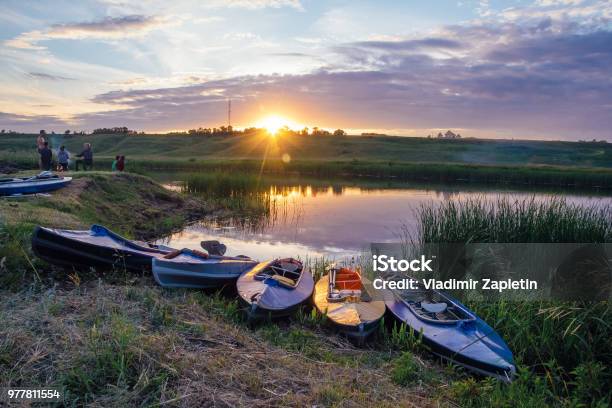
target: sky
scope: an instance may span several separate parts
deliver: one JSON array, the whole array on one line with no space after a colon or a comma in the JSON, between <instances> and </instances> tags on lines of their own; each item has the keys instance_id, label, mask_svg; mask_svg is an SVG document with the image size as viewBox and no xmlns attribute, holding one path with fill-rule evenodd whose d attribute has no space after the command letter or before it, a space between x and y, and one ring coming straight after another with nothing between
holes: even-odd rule
<instances>
[{"instance_id":1,"label":"sky","mask_svg":"<svg viewBox=\"0 0 612 408\"><path fill-rule=\"evenodd\" d=\"M272 115L293 127L343 128L352 133L373 132L422 137L448 129L473 137L576 140L597 138L612 141L612 0L458 1L224 0L154 0L135 2L114 0L50 1L4 0L0 3L0 128L36 132L40 129L58 132L120 126L151 132L161 132L227 125L227 100L232 99L232 126L239 128L262 124Z\"/></svg>"}]
</instances>

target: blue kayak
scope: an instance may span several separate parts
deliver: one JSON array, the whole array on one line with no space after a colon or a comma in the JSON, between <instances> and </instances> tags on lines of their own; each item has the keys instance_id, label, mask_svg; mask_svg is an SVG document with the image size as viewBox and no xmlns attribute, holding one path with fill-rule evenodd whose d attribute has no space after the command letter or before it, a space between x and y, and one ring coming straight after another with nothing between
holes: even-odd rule
<instances>
[{"instance_id":1,"label":"blue kayak","mask_svg":"<svg viewBox=\"0 0 612 408\"><path fill-rule=\"evenodd\" d=\"M50 172L43 172L36 176L25 178L10 178L0 179L0 195L34 194L47 192L59 189L69 184L73 178L69 177L64 177L56 175Z\"/></svg>"},{"instance_id":2,"label":"blue kayak","mask_svg":"<svg viewBox=\"0 0 612 408\"><path fill-rule=\"evenodd\" d=\"M234 284L242 273L254 267L258 262L247 257L239 256L233 257L213 255L196 250L184 249L159 257L152 257L152 272L157 283L164 287L181 288L207 288L222 287L229 284Z\"/></svg>"},{"instance_id":3,"label":"blue kayak","mask_svg":"<svg viewBox=\"0 0 612 408\"><path fill-rule=\"evenodd\" d=\"M423 342L430 347L432 352L451 362L481 374L498 378L504 381L510 382L515 374L515 368L512 353L501 337L486 323L458 301L443 293L433 290L408 290L404 291L387 291L385 298L385 303L390 312L399 320L418 333L422 333Z\"/></svg>"},{"instance_id":4,"label":"blue kayak","mask_svg":"<svg viewBox=\"0 0 612 408\"><path fill-rule=\"evenodd\" d=\"M288 258L264 262L245 272L240 276L237 282L237 290L242 303L247 306L246 311L249 319L285 317L290 314L311 297L314 287L314 281L309 269L304 267L301 261Z\"/></svg>"}]
</instances>

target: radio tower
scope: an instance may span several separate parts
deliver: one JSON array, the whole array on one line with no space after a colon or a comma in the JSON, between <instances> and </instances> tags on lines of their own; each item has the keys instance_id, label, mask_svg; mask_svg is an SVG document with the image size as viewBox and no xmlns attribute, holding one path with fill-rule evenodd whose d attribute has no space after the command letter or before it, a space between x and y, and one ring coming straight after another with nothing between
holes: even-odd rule
<instances>
[{"instance_id":1,"label":"radio tower","mask_svg":"<svg viewBox=\"0 0 612 408\"><path fill-rule=\"evenodd\" d=\"M231 99L228 99L228 110L227 117L228 125L228 129L231 128Z\"/></svg>"}]
</instances>

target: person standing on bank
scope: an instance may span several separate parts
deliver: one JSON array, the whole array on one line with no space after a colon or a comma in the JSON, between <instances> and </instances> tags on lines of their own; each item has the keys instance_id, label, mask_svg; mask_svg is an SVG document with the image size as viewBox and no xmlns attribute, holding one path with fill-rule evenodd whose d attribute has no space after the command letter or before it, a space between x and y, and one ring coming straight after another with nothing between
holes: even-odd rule
<instances>
[{"instance_id":1,"label":"person standing on bank","mask_svg":"<svg viewBox=\"0 0 612 408\"><path fill-rule=\"evenodd\" d=\"M60 149L57 154L58 161L59 165L59 169L62 171L67 171L69 163L70 155L65 149L65 146L61 146Z\"/></svg>"},{"instance_id":2,"label":"person standing on bank","mask_svg":"<svg viewBox=\"0 0 612 408\"><path fill-rule=\"evenodd\" d=\"M46 133L45 130L40 130L39 135L37 138L37 142L36 143L37 147L37 151L40 155L41 150L43 150L45 146L46 139L45 138ZM39 166L40 170L43 170L43 166L41 161L39 159Z\"/></svg>"},{"instance_id":3,"label":"person standing on bank","mask_svg":"<svg viewBox=\"0 0 612 408\"><path fill-rule=\"evenodd\" d=\"M44 171L51 171L52 153L48 146L48 142L45 141L43 144L43 149L39 148L38 151L40 155L40 160L41 170Z\"/></svg>"},{"instance_id":4,"label":"person standing on bank","mask_svg":"<svg viewBox=\"0 0 612 408\"><path fill-rule=\"evenodd\" d=\"M116 167L117 171L122 172L124 171L125 167L125 157L124 155L120 155L117 161Z\"/></svg>"},{"instance_id":5,"label":"person standing on bank","mask_svg":"<svg viewBox=\"0 0 612 408\"><path fill-rule=\"evenodd\" d=\"M76 156L82 158L82 160L77 160L75 164L75 171L78 171L79 167L79 163L82 163L84 171L91 170L93 169L93 152L90 143L85 143L84 146L83 151Z\"/></svg>"}]
</instances>

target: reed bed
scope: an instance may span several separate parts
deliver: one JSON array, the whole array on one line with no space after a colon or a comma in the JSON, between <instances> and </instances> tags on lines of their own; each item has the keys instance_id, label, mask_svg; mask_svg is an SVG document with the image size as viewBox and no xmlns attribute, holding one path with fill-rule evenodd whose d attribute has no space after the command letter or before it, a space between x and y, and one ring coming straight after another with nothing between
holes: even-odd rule
<instances>
[{"instance_id":1,"label":"reed bed","mask_svg":"<svg viewBox=\"0 0 612 408\"><path fill-rule=\"evenodd\" d=\"M465 183L575 188L580 189L612 189L612 171L605 169L570 167L540 166L512 166L465 164L461 163L420 163L387 161L347 160L334 161L326 160L293 160L288 163L275 159L267 159L263 168L261 160L227 160L208 160L204 161L186 160L163 161L159 160L142 161L136 160L131 165L139 171L161 170L202 171L224 172L257 174L261 171L265 174L310 176L317 177L345 177L369 179L387 179L409 181L444 183Z\"/></svg>"},{"instance_id":2,"label":"reed bed","mask_svg":"<svg viewBox=\"0 0 612 408\"><path fill-rule=\"evenodd\" d=\"M510 301L486 302L468 302L468 305L503 336L513 351L520 371L518 378L509 388L494 384L459 384L455 392L469 406L491 405L529 405L536 400L541 404L580 406L608 406L611 397L612 371L610 364L612 360L612 317L608 302ZM610 205L587 207L570 203L560 198L553 198L547 201L499 199L492 201L478 199L447 202L437 206L433 204L423 206L417 211L420 229L417 240L419 244L433 243L510 242L521 243L533 242L560 243L612 243L612 211Z\"/></svg>"},{"instance_id":3,"label":"reed bed","mask_svg":"<svg viewBox=\"0 0 612 408\"><path fill-rule=\"evenodd\" d=\"M534 198L519 200L505 198L489 201L482 199L471 199L460 201L448 201L439 206L425 205L418 209L417 214L419 221L419 238L422 243L461 243L468 242L509 243L595 243L612 242L612 209L611 205L597 206L585 206L569 203L563 198L554 197L548 200L539 201Z\"/></svg>"},{"instance_id":4,"label":"reed bed","mask_svg":"<svg viewBox=\"0 0 612 408\"><path fill-rule=\"evenodd\" d=\"M181 191L203 197L207 200L212 200L215 204L227 209L247 213L263 215L270 214L272 203L265 189L261 186L257 177L245 174L232 174L225 172L210 172L206 173L196 173L188 175L183 182Z\"/></svg>"}]
</instances>

